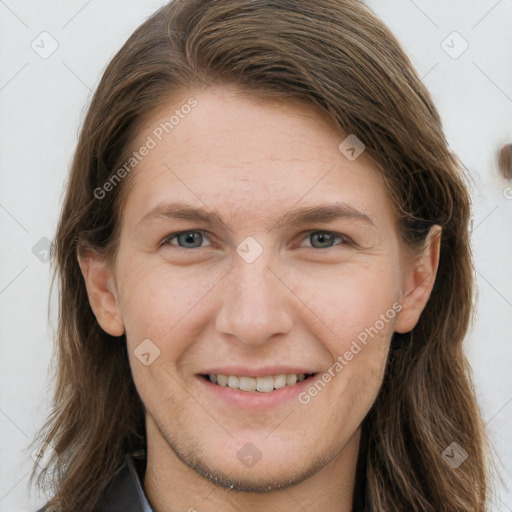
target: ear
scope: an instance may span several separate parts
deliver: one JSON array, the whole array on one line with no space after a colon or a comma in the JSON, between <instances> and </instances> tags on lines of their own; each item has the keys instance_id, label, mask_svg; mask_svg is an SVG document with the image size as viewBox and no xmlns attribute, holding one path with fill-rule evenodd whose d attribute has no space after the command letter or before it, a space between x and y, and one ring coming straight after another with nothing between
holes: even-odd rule
<instances>
[{"instance_id":1,"label":"ear","mask_svg":"<svg viewBox=\"0 0 512 512\"><path fill-rule=\"evenodd\" d=\"M83 255L77 249L77 257L85 283L90 305L97 320L102 329L112 336L120 336L125 332L124 324L120 311L117 292L112 268L105 258L93 250L89 250Z\"/></svg>"},{"instance_id":2,"label":"ear","mask_svg":"<svg viewBox=\"0 0 512 512\"><path fill-rule=\"evenodd\" d=\"M401 299L402 309L397 318L397 322L395 326L395 331L401 333L406 333L411 331L416 325L424 308L427 303L434 285L439 263L442 227L435 225L431 229L427 237L425 250L421 256L413 261L408 267L404 276L404 292Z\"/></svg>"}]
</instances>

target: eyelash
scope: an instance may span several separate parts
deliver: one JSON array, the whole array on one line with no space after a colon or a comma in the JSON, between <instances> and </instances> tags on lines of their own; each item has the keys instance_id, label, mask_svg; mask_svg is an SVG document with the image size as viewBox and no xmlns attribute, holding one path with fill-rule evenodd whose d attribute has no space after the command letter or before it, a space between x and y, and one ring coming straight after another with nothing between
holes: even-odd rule
<instances>
[{"instance_id":1,"label":"eyelash","mask_svg":"<svg viewBox=\"0 0 512 512\"><path fill-rule=\"evenodd\" d=\"M171 240L183 234L192 233L201 233L202 236L208 237L207 232L200 230L187 230L167 235L159 244L161 247L166 246L171 246L183 252L188 252L197 250L203 247L187 248L170 244ZM357 245L348 236L335 232L324 230L311 230L304 233L304 239L314 234L319 233L332 235L336 238L341 239L343 243L337 245L353 246ZM336 245L325 248L310 247L306 247L318 251L326 252L326 250L333 249Z\"/></svg>"}]
</instances>

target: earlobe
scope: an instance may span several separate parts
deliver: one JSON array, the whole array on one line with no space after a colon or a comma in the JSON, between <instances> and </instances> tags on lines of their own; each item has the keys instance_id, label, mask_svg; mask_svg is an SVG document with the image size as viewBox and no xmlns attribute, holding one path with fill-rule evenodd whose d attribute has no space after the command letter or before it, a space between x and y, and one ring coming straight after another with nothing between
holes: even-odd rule
<instances>
[{"instance_id":1,"label":"earlobe","mask_svg":"<svg viewBox=\"0 0 512 512\"><path fill-rule=\"evenodd\" d=\"M402 308L398 316L394 331L401 333L405 333L409 332L416 326L421 314L427 303L433 288L435 281L439 264L442 228L436 224L431 229L427 238L425 252L410 267L404 277L404 293L401 300Z\"/></svg>"},{"instance_id":2,"label":"earlobe","mask_svg":"<svg viewBox=\"0 0 512 512\"><path fill-rule=\"evenodd\" d=\"M125 332L124 325L120 311L118 297L112 269L108 262L93 250L88 250L84 256L77 250L77 257L79 264L85 283L90 305L97 320L102 329L112 336L120 336Z\"/></svg>"}]
</instances>

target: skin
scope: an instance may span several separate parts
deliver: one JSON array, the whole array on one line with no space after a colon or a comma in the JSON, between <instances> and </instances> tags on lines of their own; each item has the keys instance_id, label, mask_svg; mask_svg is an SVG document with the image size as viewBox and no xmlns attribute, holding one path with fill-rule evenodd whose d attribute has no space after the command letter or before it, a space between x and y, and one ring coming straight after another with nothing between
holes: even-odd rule
<instances>
[{"instance_id":1,"label":"skin","mask_svg":"<svg viewBox=\"0 0 512 512\"><path fill-rule=\"evenodd\" d=\"M414 254L404 248L398 236L396 216L380 176L364 153L351 162L337 148L343 139L319 112L297 102L278 102L250 97L226 85L177 96L145 125L133 147L140 147L158 124L194 95L199 104L132 170L134 179L124 206L119 251L113 266L93 252L79 259L92 308L102 328L114 337L126 333L133 378L146 409L148 459L144 487L156 512L201 511L351 511L361 424L380 388L392 333L413 330L431 292L439 261L439 229L434 229L423 252ZM216 398L197 377L205 369L234 362L248 366L282 364L310 366L316 372L326 372L364 329L374 325L396 303L402 308L345 366L307 405L293 399L274 407L243 410ZM295 208L341 201L368 214L375 224L352 218L280 226L276 222ZM206 206L224 220L226 226L210 229L199 221L159 218L141 224L141 219L160 202L182 200L195 207ZM236 248L248 235L257 240L264 252L250 264L236 253ZM143 365L133 352L144 339L150 339L161 351L151 365ZM247 468L236 455L248 441L258 448L262 459ZM191 242L176 237L159 246L167 236L186 230L204 232ZM347 238L318 239L318 231L339 233Z\"/></svg>"}]
</instances>

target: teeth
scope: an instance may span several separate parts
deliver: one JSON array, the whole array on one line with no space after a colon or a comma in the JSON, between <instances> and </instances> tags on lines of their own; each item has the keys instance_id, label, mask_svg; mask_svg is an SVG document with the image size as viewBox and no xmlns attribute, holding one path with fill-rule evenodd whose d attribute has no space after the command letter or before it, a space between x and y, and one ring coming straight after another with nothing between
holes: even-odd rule
<instances>
[{"instance_id":1,"label":"teeth","mask_svg":"<svg viewBox=\"0 0 512 512\"><path fill-rule=\"evenodd\" d=\"M239 389L250 392L251 391L255 391L257 388L257 379L255 378L243 376L239 378Z\"/></svg>"},{"instance_id":2,"label":"teeth","mask_svg":"<svg viewBox=\"0 0 512 512\"><path fill-rule=\"evenodd\" d=\"M296 384L297 380L297 375L295 374L290 374L286 376L286 385L289 386Z\"/></svg>"},{"instance_id":3,"label":"teeth","mask_svg":"<svg viewBox=\"0 0 512 512\"><path fill-rule=\"evenodd\" d=\"M235 389L238 389L239 387L239 380L237 376L232 376L231 374L228 378L227 383L228 387Z\"/></svg>"},{"instance_id":4,"label":"teeth","mask_svg":"<svg viewBox=\"0 0 512 512\"><path fill-rule=\"evenodd\" d=\"M219 374L216 376L217 384L218 384L222 386L227 386L228 382L228 379L226 375ZM214 377L215 379L215 375L211 375Z\"/></svg>"},{"instance_id":5,"label":"teeth","mask_svg":"<svg viewBox=\"0 0 512 512\"><path fill-rule=\"evenodd\" d=\"M274 386L275 389L279 389L286 386L286 375L282 374L281 374L279 375L278 375L273 378Z\"/></svg>"},{"instance_id":6,"label":"teeth","mask_svg":"<svg viewBox=\"0 0 512 512\"><path fill-rule=\"evenodd\" d=\"M254 377L217 374L209 374L208 379L212 382L224 387L229 387L233 389L239 389L243 391L252 392L256 391L265 393L282 388L286 386L292 386L299 382L303 381L307 376L303 374L282 374L274 376Z\"/></svg>"},{"instance_id":7,"label":"teeth","mask_svg":"<svg viewBox=\"0 0 512 512\"><path fill-rule=\"evenodd\" d=\"M258 378L256 380L256 387L257 391L262 392L270 392L274 390L273 380L273 376L268 376L264 377Z\"/></svg>"}]
</instances>

